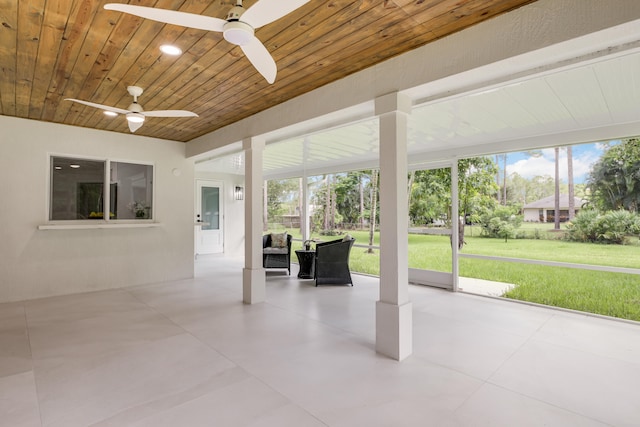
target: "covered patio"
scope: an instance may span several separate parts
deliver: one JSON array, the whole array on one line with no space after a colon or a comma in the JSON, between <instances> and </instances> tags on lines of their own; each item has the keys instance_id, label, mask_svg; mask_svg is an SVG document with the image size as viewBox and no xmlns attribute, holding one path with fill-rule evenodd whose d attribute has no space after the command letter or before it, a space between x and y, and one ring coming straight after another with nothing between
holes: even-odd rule
<instances>
[{"instance_id":1,"label":"covered patio","mask_svg":"<svg viewBox=\"0 0 640 427\"><path fill-rule=\"evenodd\" d=\"M242 260L205 255L196 262L196 278L137 287L56 297L0 305L4 334L0 335L0 365L3 375L11 375L12 383L0 387L1 425L21 426L122 425L397 426L435 425L440 426L570 426L637 425L640 419L636 388L640 380L640 333L638 325L419 286L408 287L413 306L414 353L401 364L372 352L375 345L375 302L378 298L378 279L354 274L354 287L335 286L319 287L296 278L297 264L290 275L268 274L266 302L254 305L237 304L242 297Z\"/></svg>"},{"instance_id":2,"label":"covered patio","mask_svg":"<svg viewBox=\"0 0 640 427\"><path fill-rule=\"evenodd\" d=\"M576 16L554 2L542 2L552 20L548 32L543 34L534 28L520 29L521 22L535 22L541 9L525 8L490 22L484 27L473 28L429 46L398 57L297 98L188 143L187 154L196 160L196 173L244 174L246 197L244 203L244 302L250 304L264 302L267 296L259 244L262 233L263 181L301 176L303 182L314 175L375 168L380 169L380 298L376 302L377 352L401 361L412 353L412 303L407 292L407 283L430 283L458 291L458 245L452 246L452 270L444 274L407 269L407 173L411 170L449 168L451 179L451 218L458 218L458 160L517 150L530 150L640 135L640 118L635 102L640 93L636 71L640 60L639 21L635 20L597 30L592 25L604 17L589 9L587 16ZM447 234L458 236L458 222L454 220ZM309 237L307 224L302 223L303 241ZM304 184L301 199L309 203ZM518 33L512 39L504 29ZM577 27L563 25L565 18Z\"/></svg>"}]
</instances>

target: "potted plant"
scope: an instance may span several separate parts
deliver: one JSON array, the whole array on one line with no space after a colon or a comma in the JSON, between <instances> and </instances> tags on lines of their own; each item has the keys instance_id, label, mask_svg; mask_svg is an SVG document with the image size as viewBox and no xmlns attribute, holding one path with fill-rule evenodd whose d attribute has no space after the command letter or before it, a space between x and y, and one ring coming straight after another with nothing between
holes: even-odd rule
<instances>
[{"instance_id":1,"label":"potted plant","mask_svg":"<svg viewBox=\"0 0 640 427\"><path fill-rule=\"evenodd\" d=\"M311 249L311 244L317 242L313 239L308 239L303 242L304 248L306 251L310 251Z\"/></svg>"}]
</instances>

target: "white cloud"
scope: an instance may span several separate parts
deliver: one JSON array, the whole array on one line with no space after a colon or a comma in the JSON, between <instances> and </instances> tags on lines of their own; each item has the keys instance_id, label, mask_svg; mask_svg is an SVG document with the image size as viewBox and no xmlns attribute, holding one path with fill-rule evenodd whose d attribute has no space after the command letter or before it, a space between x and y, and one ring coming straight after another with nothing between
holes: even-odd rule
<instances>
[{"instance_id":1,"label":"white cloud","mask_svg":"<svg viewBox=\"0 0 640 427\"><path fill-rule=\"evenodd\" d=\"M555 177L555 154L554 149L544 149L541 156L536 157L532 156L507 165L507 174L515 172L521 176L529 179L538 176L547 176ZM579 183L584 181L589 173L594 162L596 162L600 156L599 151L589 150L573 156L573 164L574 178L575 182ZM559 154L559 170L560 176L563 182L567 182L567 155L566 150L561 149Z\"/></svg>"}]
</instances>

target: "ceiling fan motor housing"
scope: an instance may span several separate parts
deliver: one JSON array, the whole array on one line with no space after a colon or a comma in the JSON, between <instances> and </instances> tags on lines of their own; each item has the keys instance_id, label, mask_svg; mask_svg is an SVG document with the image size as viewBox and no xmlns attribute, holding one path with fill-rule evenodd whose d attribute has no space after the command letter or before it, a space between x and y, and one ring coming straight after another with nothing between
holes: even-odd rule
<instances>
[{"instance_id":1,"label":"ceiling fan motor housing","mask_svg":"<svg viewBox=\"0 0 640 427\"><path fill-rule=\"evenodd\" d=\"M235 6L231 8L227 15L226 20L229 21L238 21L241 15L244 13L245 9L243 8L241 2L240 4Z\"/></svg>"},{"instance_id":2,"label":"ceiling fan motor housing","mask_svg":"<svg viewBox=\"0 0 640 427\"><path fill-rule=\"evenodd\" d=\"M137 113L141 113L144 111L141 105L136 102L132 102L127 109L132 112Z\"/></svg>"}]
</instances>

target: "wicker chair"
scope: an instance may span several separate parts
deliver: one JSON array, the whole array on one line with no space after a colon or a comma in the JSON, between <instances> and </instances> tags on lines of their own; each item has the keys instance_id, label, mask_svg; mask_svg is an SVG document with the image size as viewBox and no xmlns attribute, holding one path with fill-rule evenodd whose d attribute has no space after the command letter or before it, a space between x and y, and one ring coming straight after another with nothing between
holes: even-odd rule
<instances>
[{"instance_id":1,"label":"wicker chair","mask_svg":"<svg viewBox=\"0 0 640 427\"><path fill-rule=\"evenodd\" d=\"M287 236L287 248L271 248L271 234L268 234L263 236L263 268L270 268L287 269L289 276L290 274L290 258L292 241L292 237L289 233Z\"/></svg>"},{"instance_id":2,"label":"wicker chair","mask_svg":"<svg viewBox=\"0 0 640 427\"><path fill-rule=\"evenodd\" d=\"M316 286L326 284L348 284L353 285L349 267L349 259L350 251L356 239L352 238L348 240L338 240L316 244L315 263L315 276Z\"/></svg>"}]
</instances>

